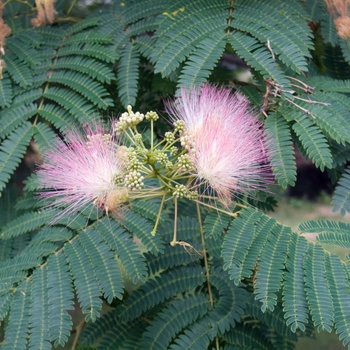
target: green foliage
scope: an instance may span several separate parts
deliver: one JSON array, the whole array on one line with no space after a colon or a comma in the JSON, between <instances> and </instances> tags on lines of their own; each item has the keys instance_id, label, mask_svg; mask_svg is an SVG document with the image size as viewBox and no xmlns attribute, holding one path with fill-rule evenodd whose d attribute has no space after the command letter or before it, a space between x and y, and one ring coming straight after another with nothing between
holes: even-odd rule
<instances>
[{"instance_id":1,"label":"green foliage","mask_svg":"<svg viewBox=\"0 0 350 350\"><path fill-rule=\"evenodd\" d=\"M349 235L350 225L340 222L339 223L326 220L321 220L319 221L308 221L300 225L299 229L301 233L318 233L317 238L318 241L325 244L338 245L346 248L350 248Z\"/></svg>"},{"instance_id":2,"label":"green foliage","mask_svg":"<svg viewBox=\"0 0 350 350\"><path fill-rule=\"evenodd\" d=\"M289 185L294 185L296 180L296 164L295 162L293 145L289 128L285 120L279 115L273 114L271 113L266 120L265 124L267 136L269 138L269 142L268 146L272 155L271 160L271 164L277 181L284 189Z\"/></svg>"},{"instance_id":3,"label":"green foliage","mask_svg":"<svg viewBox=\"0 0 350 350\"><path fill-rule=\"evenodd\" d=\"M340 210L341 214L345 215L346 212L350 212L350 169L347 169L342 176L335 190L335 191L332 203L334 207L334 211L336 211Z\"/></svg>"},{"instance_id":4,"label":"green foliage","mask_svg":"<svg viewBox=\"0 0 350 350\"><path fill-rule=\"evenodd\" d=\"M350 67L349 42L338 37L334 22L323 1L240 0L225 2L217 0L154 0L115 2L111 5L97 5L87 17L77 3L70 14L66 1L55 1L57 14L55 23L35 28L29 22L35 11L33 0L25 3L10 0L4 8L3 19L12 28L12 35L5 39L4 54L1 48L0 111L0 224L0 349L48 349L66 344L74 327L70 311L81 308L87 323L81 334L79 329L74 333L81 349L293 349L297 336L312 326L318 330L335 331L346 347L350 342L349 272L347 265L336 256L325 251L320 243L350 248L349 225L327 221L309 221L300 225L298 233L317 233L317 242L313 244L252 206L271 210L274 201L257 192L254 198L234 198L240 204L229 214L207 208L201 210L201 218L196 217L196 207L180 199L176 221L177 245L170 246L174 231L174 206L167 200L161 213L159 199L137 200L114 218L88 209L54 221L63 212L45 208L46 202L36 198L36 176L30 175L34 165L59 136L73 126L94 121L100 115L118 115L129 103L141 111L163 110L162 99L175 94L175 87L192 87L208 81L231 86L245 94L254 106L269 143L268 152L273 173L280 187L294 186L296 179L295 146L321 170L332 172L337 183L332 202L334 209L344 215L350 211L350 173L347 164L350 159ZM237 73L242 70L252 75L242 83ZM18 166L27 170L24 190ZM163 122L157 131L161 135L168 126ZM157 221L157 235L151 234ZM14 199L17 195L19 199L14 210Z\"/></svg>"}]
</instances>

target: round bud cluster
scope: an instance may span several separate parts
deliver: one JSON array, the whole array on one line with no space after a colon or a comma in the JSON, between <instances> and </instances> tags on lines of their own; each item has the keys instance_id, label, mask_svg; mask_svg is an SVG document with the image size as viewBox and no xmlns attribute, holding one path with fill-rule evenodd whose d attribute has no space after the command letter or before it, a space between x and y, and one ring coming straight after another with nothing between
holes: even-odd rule
<instances>
[{"instance_id":1,"label":"round bud cluster","mask_svg":"<svg viewBox=\"0 0 350 350\"><path fill-rule=\"evenodd\" d=\"M159 117L157 113L152 111L150 111L146 113L145 118L147 121L151 121L151 120L155 121L159 119Z\"/></svg>"},{"instance_id":2,"label":"round bud cluster","mask_svg":"<svg viewBox=\"0 0 350 350\"><path fill-rule=\"evenodd\" d=\"M188 191L186 195L186 199L187 198L190 200L196 200L198 197L198 193L195 191Z\"/></svg>"},{"instance_id":3,"label":"round bud cluster","mask_svg":"<svg viewBox=\"0 0 350 350\"><path fill-rule=\"evenodd\" d=\"M174 169L173 168L173 163L171 161L167 161L165 164L165 168L168 170Z\"/></svg>"},{"instance_id":4,"label":"round bud cluster","mask_svg":"<svg viewBox=\"0 0 350 350\"><path fill-rule=\"evenodd\" d=\"M185 131L185 122L181 120L177 120L179 121L175 121L174 124L175 129L174 130L175 132L179 132L180 133Z\"/></svg>"},{"instance_id":5,"label":"round bud cluster","mask_svg":"<svg viewBox=\"0 0 350 350\"><path fill-rule=\"evenodd\" d=\"M127 170L129 170L136 171L140 169L142 165L138 159L136 151L132 148L130 148L127 155L127 166L126 164Z\"/></svg>"},{"instance_id":6,"label":"round bud cluster","mask_svg":"<svg viewBox=\"0 0 350 350\"><path fill-rule=\"evenodd\" d=\"M170 144L174 142L175 140L175 136L173 132L168 132L170 131L166 132L164 136L165 136L165 139L168 144Z\"/></svg>"},{"instance_id":7,"label":"round bud cluster","mask_svg":"<svg viewBox=\"0 0 350 350\"><path fill-rule=\"evenodd\" d=\"M116 174L114 178L114 183L118 185L123 185L123 176L120 174Z\"/></svg>"},{"instance_id":8,"label":"round bud cluster","mask_svg":"<svg viewBox=\"0 0 350 350\"><path fill-rule=\"evenodd\" d=\"M179 156L178 161L179 167L182 168L187 171L190 171L194 169L193 161L192 160L188 154L184 154L184 155Z\"/></svg>"},{"instance_id":9,"label":"round bud cluster","mask_svg":"<svg viewBox=\"0 0 350 350\"><path fill-rule=\"evenodd\" d=\"M157 161L160 163L165 164L168 162L168 157L166 153L162 152L157 152L155 156Z\"/></svg>"},{"instance_id":10,"label":"round bud cluster","mask_svg":"<svg viewBox=\"0 0 350 350\"><path fill-rule=\"evenodd\" d=\"M142 140L142 135L139 133L138 133L134 135L134 139L136 143L140 143Z\"/></svg>"},{"instance_id":11,"label":"round bud cluster","mask_svg":"<svg viewBox=\"0 0 350 350\"><path fill-rule=\"evenodd\" d=\"M135 126L141 122L144 118L144 114L142 114L138 112L134 113L131 106L129 104L127 107L127 112L124 112L119 119L119 120L115 125L115 129L117 134L119 134L124 131L131 127Z\"/></svg>"},{"instance_id":12,"label":"round bud cluster","mask_svg":"<svg viewBox=\"0 0 350 350\"><path fill-rule=\"evenodd\" d=\"M174 190L173 193L172 193L175 198L182 198L186 196L188 192L188 190L185 185L181 185L176 185Z\"/></svg>"},{"instance_id":13,"label":"round bud cluster","mask_svg":"<svg viewBox=\"0 0 350 350\"><path fill-rule=\"evenodd\" d=\"M178 152L179 151L177 147L175 146L174 146L170 148L170 154L171 156L175 156Z\"/></svg>"},{"instance_id":14,"label":"round bud cluster","mask_svg":"<svg viewBox=\"0 0 350 350\"><path fill-rule=\"evenodd\" d=\"M131 190L139 189L143 187L144 185L143 181L144 179L140 172L139 172L135 170L133 171L132 171L128 174L125 175L125 179L124 180L125 186Z\"/></svg>"},{"instance_id":15,"label":"round bud cluster","mask_svg":"<svg viewBox=\"0 0 350 350\"><path fill-rule=\"evenodd\" d=\"M198 193L195 191L190 191L186 186L181 184L182 185L177 185L176 184L175 189L172 194L176 198L184 198L184 197L191 200L196 200L198 197Z\"/></svg>"}]
</instances>

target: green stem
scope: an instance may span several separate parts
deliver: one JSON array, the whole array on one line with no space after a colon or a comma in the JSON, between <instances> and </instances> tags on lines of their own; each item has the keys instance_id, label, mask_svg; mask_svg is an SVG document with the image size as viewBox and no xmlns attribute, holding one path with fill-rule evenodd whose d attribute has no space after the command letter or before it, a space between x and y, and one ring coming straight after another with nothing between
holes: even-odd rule
<instances>
[{"instance_id":1,"label":"green stem","mask_svg":"<svg viewBox=\"0 0 350 350\"><path fill-rule=\"evenodd\" d=\"M205 247L205 242L204 233L200 209L198 201L196 204L197 210L197 215L199 223L200 232L203 251L204 267L205 265L206 275L207 284L208 290L209 300L212 310L214 307L214 302L212 290L210 280L210 275L209 266L206 248ZM216 350L220 350L219 344L219 340L217 336L216 335L215 342Z\"/></svg>"},{"instance_id":2,"label":"green stem","mask_svg":"<svg viewBox=\"0 0 350 350\"><path fill-rule=\"evenodd\" d=\"M162 197L162 199L159 210L156 220L154 227L151 233L153 237L156 233L156 232L160 219L161 214L163 207L166 195L165 193Z\"/></svg>"},{"instance_id":3,"label":"green stem","mask_svg":"<svg viewBox=\"0 0 350 350\"><path fill-rule=\"evenodd\" d=\"M171 246L176 246L177 242L177 214L178 210L177 203L177 199L178 198L174 197L174 206L175 204L174 213L174 232L173 239L170 243Z\"/></svg>"},{"instance_id":4,"label":"green stem","mask_svg":"<svg viewBox=\"0 0 350 350\"><path fill-rule=\"evenodd\" d=\"M154 122L152 118L151 120L151 141L150 139L151 143L151 151L153 151L153 137L154 129L153 131L154 126Z\"/></svg>"},{"instance_id":5,"label":"green stem","mask_svg":"<svg viewBox=\"0 0 350 350\"><path fill-rule=\"evenodd\" d=\"M67 11L67 15L69 15L72 9L77 1L78 0L73 0L68 10Z\"/></svg>"},{"instance_id":6,"label":"green stem","mask_svg":"<svg viewBox=\"0 0 350 350\"><path fill-rule=\"evenodd\" d=\"M221 212L229 216L236 218L238 216L239 212L232 213L228 211L221 209L206 203L202 202L198 200L194 199L194 201L198 204L205 206L209 208L214 209L219 212Z\"/></svg>"},{"instance_id":7,"label":"green stem","mask_svg":"<svg viewBox=\"0 0 350 350\"><path fill-rule=\"evenodd\" d=\"M75 335L71 348L71 350L75 350L77 346L80 335L83 329L86 322L84 317L81 322L76 326L75 331Z\"/></svg>"},{"instance_id":8,"label":"green stem","mask_svg":"<svg viewBox=\"0 0 350 350\"><path fill-rule=\"evenodd\" d=\"M209 299L210 304L212 309L213 309L214 305L213 296L210 281L210 276L209 267L206 249L205 246L205 242L204 233L201 216L199 204L197 201L196 205L197 211L197 215L199 223L200 232L202 245L203 251L204 264L206 272L206 277L208 289Z\"/></svg>"}]
</instances>

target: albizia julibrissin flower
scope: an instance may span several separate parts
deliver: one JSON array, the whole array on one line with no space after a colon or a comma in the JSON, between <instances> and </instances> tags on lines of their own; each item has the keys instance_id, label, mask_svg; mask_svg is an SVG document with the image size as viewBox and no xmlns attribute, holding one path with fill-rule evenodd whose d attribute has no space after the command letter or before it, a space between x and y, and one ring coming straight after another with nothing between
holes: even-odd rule
<instances>
[{"instance_id":1,"label":"albizia julibrissin flower","mask_svg":"<svg viewBox=\"0 0 350 350\"><path fill-rule=\"evenodd\" d=\"M174 121L182 120L186 125L181 137L183 145L187 148L195 169L193 174L207 190L213 189L221 201L228 204L235 194L248 194L253 190L266 190L268 185L272 182L273 178L268 165L266 142L261 125L249 107L249 103L245 97L238 93L232 94L230 89L217 87L207 84L200 88L190 90L183 88L173 103L167 103L166 108Z\"/></svg>"},{"instance_id":2,"label":"albizia julibrissin flower","mask_svg":"<svg viewBox=\"0 0 350 350\"><path fill-rule=\"evenodd\" d=\"M65 141L57 139L50 150L48 150L44 156L43 162L37 171L39 186L42 190L39 195L43 198L51 198L55 199L50 206L56 207L67 206L60 215L61 216L72 214L84 208L87 204L91 203L107 212L115 209L127 199L127 190L118 184L124 167L123 163L118 156L118 146L112 133L106 133L101 125L93 126L89 125L84 128L85 135L81 134L78 130L72 130L66 134Z\"/></svg>"}]
</instances>

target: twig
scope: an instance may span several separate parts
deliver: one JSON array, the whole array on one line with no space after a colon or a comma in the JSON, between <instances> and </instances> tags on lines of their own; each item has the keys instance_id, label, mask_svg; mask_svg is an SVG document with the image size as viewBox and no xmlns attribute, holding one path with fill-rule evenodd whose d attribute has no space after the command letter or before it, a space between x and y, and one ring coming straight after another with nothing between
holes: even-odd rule
<instances>
[{"instance_id":1,"label":"twig","mask_svg":"<svg viewBox=\"0 0 350 350\"><path fill-rule=\"evenodd\" d=\"M178 210L177 201L177 197L174 197L174 206L175 204L174 213L174 232L173 239L170 243L170 245L174 247L177 243L177 214Z\"/></svg>"},{"instance_id":2,"label":"twig","mask_svg":"<svg viewBox=\"0 0 350 350\"><path fill-rule=\"evenodd\" d=\"M269 39L267 39L267 41L266 45L269 50L271 53L273 59L275 62L275 55L271 47L271 44Z\"/></svg>"}]
</instances>

